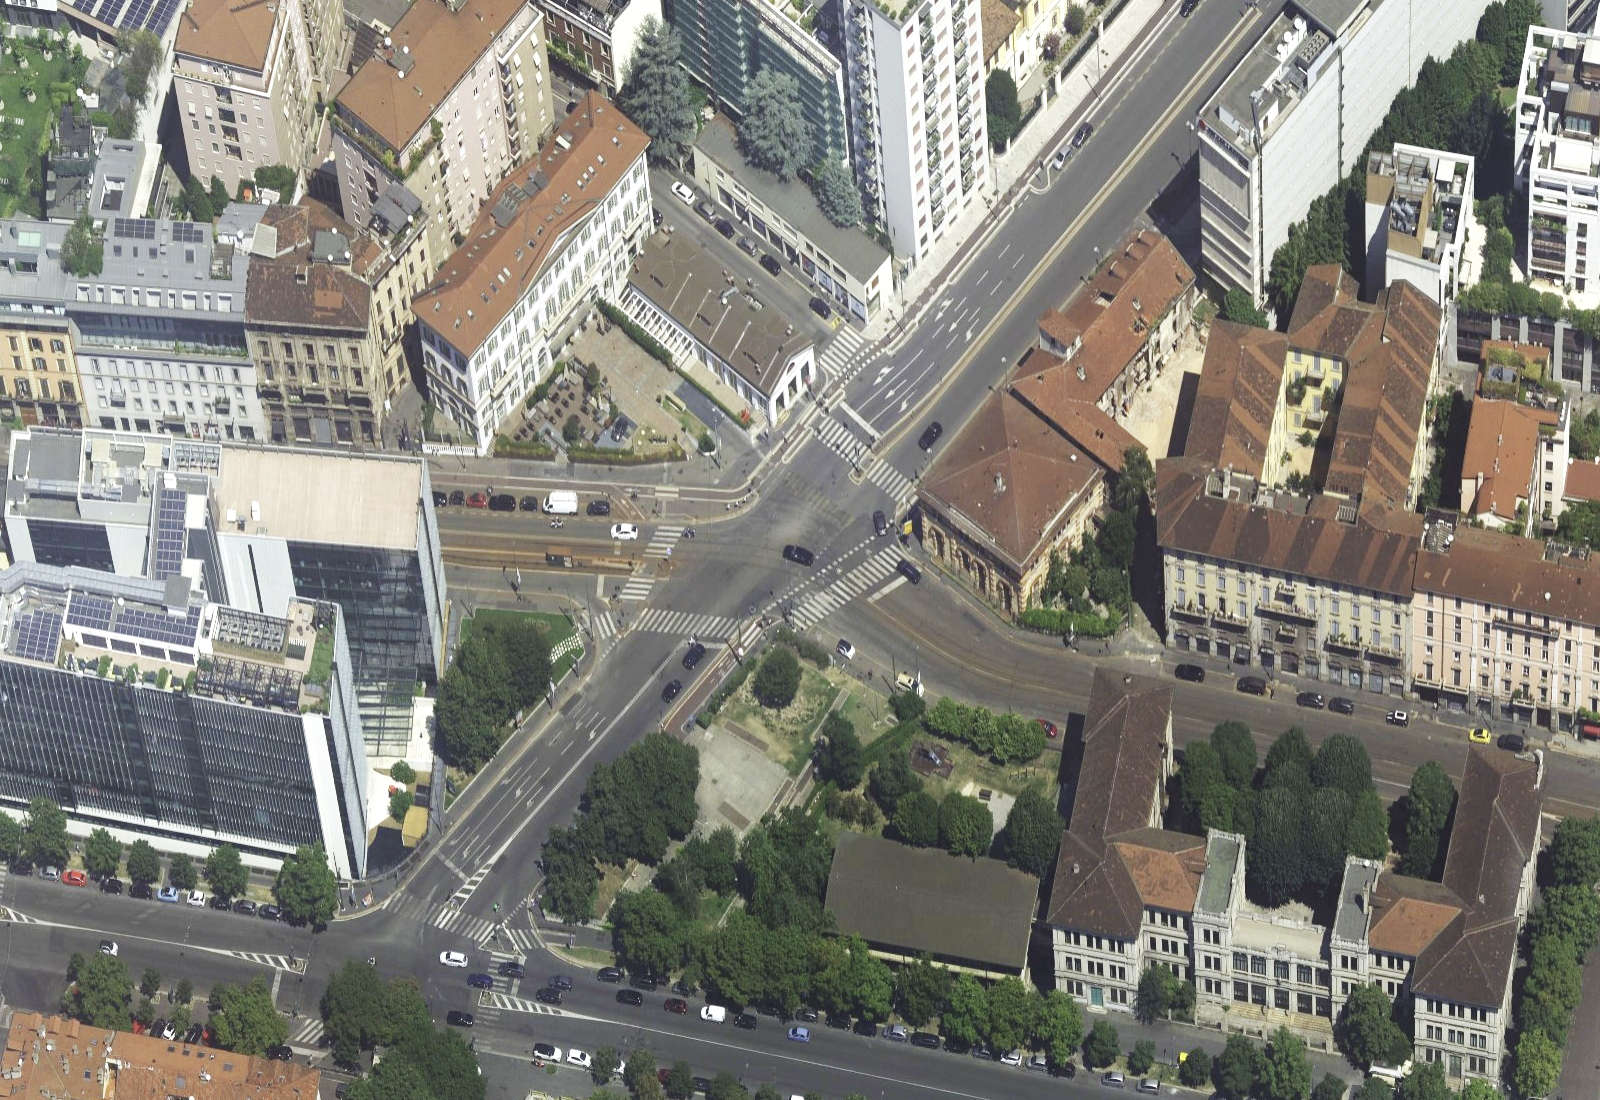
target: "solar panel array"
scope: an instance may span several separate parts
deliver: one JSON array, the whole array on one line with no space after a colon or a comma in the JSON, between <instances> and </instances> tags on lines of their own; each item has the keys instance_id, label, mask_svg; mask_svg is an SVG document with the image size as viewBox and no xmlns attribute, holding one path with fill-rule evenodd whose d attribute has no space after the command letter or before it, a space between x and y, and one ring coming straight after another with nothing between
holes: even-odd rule
<instances>
[{"instance_id":1,"label":"solar panel array","mask_svg":"<svg viewBox=\"0 0 1600 1100\"><path fill-rule=\"evenodd\" d=\"M198 224L184 221L174 221L172 225L172 236L176 242L202 244L206 241L204 233Z\"/></svg>"},{"instance_id":2,"label":"solar panel array","mask_svg":"<svg viewBox=\"0 0 1600 1100\"><path fill-rule=\"evenodd\" d=\"M20 659L39 661L53 664L56 660L61 632L62 618L59 613L45 609L39 609L18 615L15 620L17 631L12 650L13 654Z\"/></svg>"},{"instance_id":3,"label":"solar panel array","mask_svg":"<svg viewBox=\"0 0 1600 1100\"><path fill-rule=\"evenodd\" d=\"M186 507L186 493L161 488L157 495L157 508L152 577L156 580L165 580L181 572L184 547L184 520Z\"/></svg>"},{"instance_id":4,"label":"solar panel array","mask_svg":"<svg viewBox=\"0 0 1600 1100\"><path fill-rule=\"evenodd\" d=\"M85 593L74 593L68 606L67 623L73 626L96 630L110 630L114 609L114 599L108 597Z\"/></svg>"},{"instance_id":5,"label":"solar panel array","mask_svg":"<svg viewBox=\"0 0 1600 1100\"><path fill-rule=\"evenodd\" d=\"M122 30L148 29L161 38L178 10L180 0L81 0L75 7L106 25Z\"/></svg>"},{"instance_id":6,"label":"solar panel array","mask_svg":"<svg viewBox=\"0 0 1600 1100\"><path fill-rule=\"evenodd\" d=\"M189 608L184 616L180 617L142 608L124 607L117 616L115 629L119 632L142 640L172 645L191 646L195 643L202 608L196 606Z\"/></svg>"},{"instance_id":7,"label":"solar panel array","mask_svg":"<svg viewBox=\"0 0 1600 1100\"><path fill-rule=\"evenodd\" d=\"M154 220L146 219L116 218L113 223L113 237L138 240L154 240L156 224Z\"/></svg>"}]
</instances>

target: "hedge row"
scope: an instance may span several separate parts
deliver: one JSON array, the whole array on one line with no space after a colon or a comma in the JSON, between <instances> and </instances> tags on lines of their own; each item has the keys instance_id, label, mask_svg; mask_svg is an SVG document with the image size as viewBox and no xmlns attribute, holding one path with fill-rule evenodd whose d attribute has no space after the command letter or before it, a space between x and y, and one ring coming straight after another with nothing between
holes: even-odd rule
<instances>
[{"instance_id":1,"label":"hedge row","mask_svg":"<svg viewBox=\"0 0 1600 1100\"><path fill-rule=\"evenodd\" d=\"M1115 614L1102 616L1091 613L1077 613L1061 609L1041 608L1026 609L1019 620L1023 626L1037 631L1065 636L1072 632L1079 636L1102 638L1112 636L1121 625L1121 615Z\"/></svg>"},{"instance_id":2,"label":"hedge row","mask_svg":"<svg viewBox=\"0 0 1600 1100\"><path fill-rule=\"evenodd\" d=\"M597 303L601 312L606 318L619 327L635 342L649 354L670 368L675 366L671 352L618 307L603 299L598 299Z\"/></svg>"}]
</instances>

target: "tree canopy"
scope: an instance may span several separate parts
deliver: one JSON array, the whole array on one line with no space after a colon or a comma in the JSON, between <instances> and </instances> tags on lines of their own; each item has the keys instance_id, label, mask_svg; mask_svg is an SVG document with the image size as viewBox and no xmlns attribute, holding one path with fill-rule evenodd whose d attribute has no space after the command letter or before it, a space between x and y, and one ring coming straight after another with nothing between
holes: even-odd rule
<instances>
[{"instance_id":1,"label":"tree canopy","mask_svg":"<svg viewBox=\"0 0 1600 1100\"><path fill-rule=\"evenodd\" d=\"M671 841L686 838L694 825L697 814L695 796L699 780L698 750L658 730L645 736L614 761L596 766L585 788L582 804L584 815L580 826L592 857L618 866L633 858L655 865L663 858Z\"/></svg>"},{"instance_id":2,"label":"tree canopy","mask_svg":"<svg viewBox=\"0 0 1600 1100\"><path fill-rule=\"evenodd\" d=\"M952 792L940 804L938 826L940 844L953 854L976 858L987 854L993 834L993 819L988 807L975 797Z\"/></svg>"},{"instance_id":3,"label":"tree canopy","mask_svg":"<svg viewBox=\"0 0 1600 1100\"><path fill-rule=\"evenodd\" d=\"M320 843L302 845L282 862L273 889L275 898L289 920L321 926L331 921L336 910L338 883L324 848Z\"/></svg>"},{"instance_id":4,"label":"tree canopy","mask_svg":"<svg viewBox=\"0 0 1600 1100\"><path fill-rule=\"evenodd\" d=\"M1411 1048L1411 1039L1392 1018L1392 1007L1385 992L1375 984L1354 987L1335 1021L1334 1036L1339 1049L1356 1065L1365 1070L1374 1064L1393 1065L1403 1060Z\"/></svg>"},{"instance_id":5,"label":"tree canopy","mask_svg":"<svg viewBox=\"0 0 1600 1100\"><path fill-rule=\"evenodd\" d=\"M1399 867L1400 873L1421 877L1434 877L1442 870L1445 826L1455 806L1456 792L1453 782L1436 761L1428 761L1415 770L1405 802L1405 844Z\"/></svg>"},{"instance_id":6,"label":"tree canopy","mask_svg":"<svg viewBox=\"0 0 1600 1100\"><path fill-rule=\"evenodd\" d=\"M864 770L863 748L852 723L840 711L834 710L826 715L820 729L820 740L816 752L816 773L819 780L833 783L843 790L854 789L861 781Z\"/></svg>"},{"instance_id":7,"label":"tree canopy","mask_svg":"<svg viewBox=\"0 0 1600 1100\"><path fill-rule=\"evenodd\" d=\"M229 901L243 896L248 882L248 872L242 862L239 851L231 845L223 844L210 853L204 863L204 875L214 894Z\"/></svg>"},{"instance_id":8,"label":"tree canopy","mask_svg":"<svg viewBox=\"0 0 1600 1100\"><path fill-rule=\"evenodd\" d=\"M991 71L985 83L985 97L989 137L996 151L1002 151L1020 127L1021 108L1015 81L1008 71L998 68Z\"/></svg>"},{"instance_id":9,"label":"tree canopy","mask_svg":"<svg viewBox=\"0 0 1600 1100\"><path fill-rule=\"evenodd\" d=\"M436 746L448 762L473 772L498 751L516 714L546 697L550 679L549 647L536 621L521 617L477 620L457 648L454 661L440 682L435 712Z\"/></svg>"},{"instance_id":10,"label":"tree canopy","mask_svg":"<svg viewBox=\"0 0 1600 1100\"><path fill-rule=\"evenodd\" d=\"M268 1048L284 1043L288 1035L288 1021L275 1009L271 991L265 979L258 977L243 985L220 985L212 990L212 1002L215 1006L208 1021L215 1031L217 1045L227 1050L254 1056L264 1055Z\"/></svg>"},{"instance_id":11,"label":"tree canopy","mask_svg":"<svg viewBox=\"0 0 1600 1100\"><path fill-rule=\"evenodd\" d=\"M781 709L793 702L801 681L801 671L798 658L793 649L782 645L775 645L769 650L758 667L751 683L752 694L762 706L771 709Z\"/></svg>"},{"instance_id":12,"label":"tree canopy","mask_svg":"<svg viewBox=\"0 0 1600 1100\"><path fill-rule=\"evenodd\" d=\"M137 884L152 884L160 878L161 870L160 858L153 846L143 839L136 839L129 847L127 865L129 877Z\"/></svg>"},{"instance_id":13,"label":"tree canopy","mask_svg":"<svg viewBox=\"0 0 1600 1100\"><path fill-rule=\"evenodd\" d=\"M85 866L89 873L97 878L107 878L115 875L121 862L122 846L107 829L96 827L85 841L84 852Z\"/></svg>"},{"instance_id":14,"label":"tree canopy","mask_svg":"<svg viewBox=\"0 0 1600 1100\"><path fill-rule=\"evenodd\" d=\"M61 261L63 269L68 273L79 276L98 275L103 270L104 241L95 230L93 220L86 214L75 221L64 237L61 249Z\"/></svg>"},{"instance_id":15,"label":"tree canopy","mask_svg":"<svg viewBox=\"0 0 1600 1100\"><path fill-rule=\"evenodd\" d=\"M864 220L864 213L859 192L852 176L846 168L830 157L824 160L820 166L813 171L813 191L822 213L834 224L843 228L855 228Z\"/></svg>"},{"instance_id":16,"label":"tree canopy","mask_svg":"<svg viewBox=\"0 0 1600 1100\"><path fill-rule=\"evenodd\" d=\"M67 974L69 985L62 1001L63 1013L92 1027L102 1029L122 1029L128 1027L132 990L132 980L126 965L120 958L99 954L75 953L70 959Z\"/></svg>"},{"instance_id":17,"label":"tree canopy","mask_svg":"<svg viewBox=\"0 0 1600 1100\"><path fill-rule=\"evenodd\" d=\"M72 850L67 835L67 817L58 804L46 797L35 797L30 802L22 833L23 856L34 865L64 867Z\"/></svg>"},{"instance_id":18,"label":"tree canopy","mask_svg":"<svg viewBox=\"0 0 1600 1100\"><path fill-rule=\"evenodd\" d=\"M651 157L675 164L681 163L695 137L696 121L693 100L687 76L680 64L681 43L676 33L654 17L648 17L641 23L628 71L617 98L618 107L651 138Z\"/></svg>"},{"instance_id":19,"label":"tree canopy","mask_svg":"<svg viewBox=\"0 0 1600 1100\"><path fill-rule=\"evenodd\" d=\"M1051 869L1055 861L1065 823L1051 800L1036 786L1030 786L1017 797L1007 816L1006 823L999 836L1000 850L1009 865L1041 878Z\"/></svg>"},{"instance_id":20,"label":"tree canopy","mask_svg":"<svg viewBox=\"0 0 1600 1100\"><path fill-rule=\"evenodd\" d=\"M739 144L747 160L756 167L773 173L781 179L791 178L800 166L810 161L814 151L814 134L802 111L798 85L792 76L772 68L760 68L746 86L743 116L738 127Z\"/></svg>"}]
</instances>

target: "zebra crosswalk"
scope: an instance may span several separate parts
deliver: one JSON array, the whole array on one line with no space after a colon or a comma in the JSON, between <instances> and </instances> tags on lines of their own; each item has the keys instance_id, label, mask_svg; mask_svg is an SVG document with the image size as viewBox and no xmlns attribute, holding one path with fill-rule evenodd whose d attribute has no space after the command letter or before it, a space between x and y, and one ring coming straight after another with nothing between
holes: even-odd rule
<instances>
[{"instance_id":1,"label":"zebra crosswalk","mask_svg":"<svg viewBox=\"0 0 1600 1100\"><path fill-rule=\"evenodd\" d=\"M655 528L651 538L644 549L644 557L663 558L671 557L673 548L681 537L684 529L683 525L660 525Z\"/></svg>"},{"instance_id":2,"label":"zebra crosswalk","mask_svg":"<svg viewBox=\"0 0 1600 1100\"><path fill-rule=\"evenodd\" d=\"M505 927L501 922L485 917L467 914L459 908L448 905L433 914L431 922L434 927L456 934L486 950L498 947L523 952L530 950L535 946L535 939L530 931Z\"/></svg>"},{"instance_id":3,"label":"zebra crosswalk","mask_svg":"<svg viewBox=\"0 0 1600 1100\"><path fill-rule=\"evenodd\" d=\"M819 365L827 377L840 381L846 380L855 364L857 354L863 342L862 334L854 327L846 323L838 332L819 357Z\"/></svg>"},{"instance_id":4,"label":"zebra crosswalk","mask_svg":"<svg viewBox=\"0 0 1600 1100\"><path fill-rule=\"evenodd\" d=\"M814 425L818 438L853 467L863 470L863 478L885 492L894 502L896 512L905 510L915 493L915 483L883 459L870 453L870 445L853 430L836 417L830 415L818 419Z\"/></svg>"},{"instance_id":5,"label":"zebra crosswalk","mask_svg":"<svg viewBox=\"0 0 1600 1100\"><path fill-rule=\"evenodd\" d=\"M40 923L37 918L32 917L12 908L0 906L0 923L23 923L27 924Z\"/></svg>"},{"instance_id":6,"label":"zebra crosswalk","mask_svg":"<svg viewBox=\"0 0 1600 1100\"><path fill-rule=\"evenodd\" d=\"M562 1015L561 1009L539 1003L530 998L489 990L480 993L477 1004L479 1015L497 1014L492 1010L538 1014Z\"/></svg>"},{"instance_id":7,"label":"zebra crosswalk","mask_svg":"<svg viewBox=\"0 0 1600 1100\"><path fill-rule=\"evenodd\" d=\"M291 973L302 973L304 968L304 963L295 957L276 954L231 950L228 955L236 958L274 969Z\"/></svg>"},{"instance_id":8,"label":"zebra crosswalk","mask_svg":"<svg viewBox=\"0 0 1600 1100\"><path fill-rule=\"evenodd\" d=\"M616 624L612 615L609 611L603 608L597 611L591 607L589 614L589 629L597 643L604 644L617 634Z\"/></svg>"},{"instance_id":9,"label":"zebra crosswalk","mask_svg":"<svg viewBox=\"0 0 1600 1100\"><path fill-rule=\"evenodd\" d=\"M633 576L623 585L618 599L625 601L643 601L647 599L656 579L652 576Z\"/></svg>"},{"instance_id":10,"label":"zebra crosswalk","mask_svg":"<svg viewBox=\"0 0 1600 1100\"><path fill-rule=\"evenodd\" d=\"M797 599L790 619L800 631L807 630L846 603L863 596L872 589L895 574L900 557L899 549L887 547L845 572L825 587Z\"/></svg>"},{"instance_id":11,"label":"zebra crosswalk","mask_svg":"<svg viewBox=\"0 0 1600 1100\"><path fill-rule=\"evenodd\" d=\"M290 1034L288 1040L289 1045L304 1048L317 1048L321 1045L324 1033L324 1023L320 1017L314 1016L303 1020Z\"/></svg>"},{"instance_id":12,"label":"zebra crosswalk","mask_svg":"<svg viewBox=\"0 0 1600 1100\"><path fill-rule=\"evenodd\" d=\"M653 633L664 633L696 638L698 640L725 639L731 636L738 627L739 619L735 616L679 611L657 608L651 608L642 613L635 624L635 630Z\"/></svg>"}]
</instances>

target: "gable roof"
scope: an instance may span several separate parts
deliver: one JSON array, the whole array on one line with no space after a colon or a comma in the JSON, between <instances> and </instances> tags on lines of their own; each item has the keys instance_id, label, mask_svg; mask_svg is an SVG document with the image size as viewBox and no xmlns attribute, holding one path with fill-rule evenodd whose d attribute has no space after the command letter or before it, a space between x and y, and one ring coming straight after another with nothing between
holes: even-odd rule
<instances>
[{"instance_id":1,"label":"gable roof","mask_svg":"<svg viewBox=\"0 0 1600 1100\"><path fill-rule=\"evenodd\" d=\"M272 235L258 233L246 283L246 323L277 323L367 331L372 289L361 273L372 270L382 258L382 249L366 234L347 223L320 204L308 199L298 206L268 205L259 223L274 230ZM330 262L313 258L313 242L317 233L333 234L350 253L350 260ZM274 251L268 255L266 242L275 238Z\"/></svg>"},{"instance_id":2,"label":"gable roof","mask_svg":"<svg viewBox=\"0 0 1600 1100\"><path fill-rule=\"evenodd\" d=\"M1281 333L1221 320L1213 321L1195 397L1183 455L1199 458L1216 467L1228 467L1259 477L1264 467L1277 405L1282 388L1288 339Z\"/></svg>"},{"instance_id":3,"label":"gable roof","mask_svg":"<svg viewBox=\"0 0 1600 1100\"><path fill-rule=\"evenodd\" d=\"M174 45L175 52L206 60L217 61L242 69L263 73L271 45L279 5L268 0L190 0L181 13Z\"/></svg>"},{"instance_id":4,"label":"gable roof","mask_svg":"<svg viewBox=\"0 0 1600 1100\"><path fill-rule=\"evenodd\" d=\"M1590 623L1600 621L1600 554L1567 552L1557 544L1547 544L1510 534L1455 524L1448 545L1431 540L1417 552L1413 580L1414 590L1467 599L1524 612L1530 618L1538 616Z\"/></svg>"},{"instance_id":5,"label":"gable roof","mask_svg":"<svg viewBox=\"0 0 1600 1100\"><path fill-rule=\"evenodd\" d=\"M1590 460L1571 458L1568 463L1563 500L1574 501L1600 501L1600 457Z\"/></svg>"},{"instance_id":6,"label":"gable roof","mask_svg":"<svg viewBox=\"0 0 1600 1100\"><path fill-rule=\"evenodd\" d=\"M1446 929L1463 911L1463 903L1447 886L1427 880L1384 871L1378 878L1371 895L1371 916L1367 935L1370 948L1381 952L1415 958Z\"/></svg>"},{"instance_id":7,"label":"gable roof","mask_svg":"<svg viewBox=\"0 0 1600 1100\"><path fill-rule=\"evenodd\" d=\"M1514 519L1518 498L1527 499L1533 478L1541 425L1557 423L1554 412L1530 408L1514 401L1479 398L1472 400L1461 469L1463 511L1470 515L1493 514L1505 520ZM1467 483L1479 478L1474 492L1470 495L1465 491Z\"/></svg>"},{"instance_id":8,"label":"gable roof","mask_svg":"<svg viewBox=\"0 0 1600 1100\"><path fill-rule=\"evenodd\" d=\"M1029 394L1016 386L1016 380L1064 367L1065 361L1045 350L1033 346L1019 359L1010 392L1108 470L1120 473L1127 450L1143 444L1092 401L1063 394L1057 397L1046 390L1044 394L1048 399L1036 406Z\"/></svg>"},{"instance_id":9,"label":"gable roof","mask_svg":"<svg viewBox=\"0 0 1600 1100\"><path fill-rule=\"evenodd\" d=\"M1194 907L1201 877L1205 869L1206 838L1156 828L1146 828L1122 834L1113 839L1111 846L1126 868L1142 904L1183 912L1191 912Z\"/></svg>"},{"instance_id":10,"label":"gable roof","mask_svg":"<svg viewBox=\"0 0 1600 1100\"><path fill-rule=\"evenodd\" d=\"M943 450L923 479L919 494L947 514L955 513L970 522L973 532L999 552L1019 574L1026 570L1056 532L1065 513L1102 472L1094 461L1006 390L991 393L952 442Z\"/></svg>"}]
</instances>

